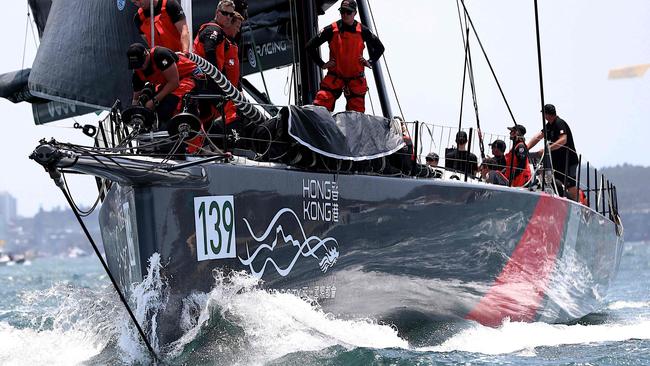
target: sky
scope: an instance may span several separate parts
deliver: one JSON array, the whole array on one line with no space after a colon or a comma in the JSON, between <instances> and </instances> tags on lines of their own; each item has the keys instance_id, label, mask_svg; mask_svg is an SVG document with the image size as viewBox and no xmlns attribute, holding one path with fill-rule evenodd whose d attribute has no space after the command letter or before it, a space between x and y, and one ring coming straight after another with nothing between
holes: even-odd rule
<instances>
[{"instance_id":1,"label":"sky","mask_svg":"<svg viewBox=\"0 0 650 366\"><path fill-rule=\"evenodd\" d=\"M571 125L577 151L599 168L625 163L650 166L650 155L644 150L650 130L650 72L639 79L607 80L609 69L633 65L650 63L650 0L541 0L539 4L545 102L555 104L559 115ZM400 1L370 0L380 38L386 47L385 55L406 119L423 121L439 125L454 126L458 124L464 55L455 0L406 0ZM542 129L533 0L466 0L470 14L517 121L533 132ZM0 191L7 191L17 198L19 215L30 216L40 209L65 205L65 199L41 167L27 158L40 139L54 137L60 141L89 144L90 140L78 131L70 128L75 121L68 120L45 126L34 126L30 104L15 104L0 98L0 125L5 129L0 135ZM503 135L512 121L479 48L476 42L471 45L482 130ZM28 2L10 1L3 7L5 15L0 23L0 32L3 36L3 55L0 59L0 74L22 68ZM274 71L267 76L271 97L278 104L286 104L286 71ZM70 182L72 191L82 204L91 204L97 195L93 179L79 178ZM25 67L29 67L36 53L32 34L28 31L24 60ZM466 97L464 126L474 126L475 121L470 99ZM321 27L337 19L336 6L319 20ZM97 116L77 118L81 124L95 122ZM393 99L393 112L398 110Z\"/></svg>"}]
</instances>

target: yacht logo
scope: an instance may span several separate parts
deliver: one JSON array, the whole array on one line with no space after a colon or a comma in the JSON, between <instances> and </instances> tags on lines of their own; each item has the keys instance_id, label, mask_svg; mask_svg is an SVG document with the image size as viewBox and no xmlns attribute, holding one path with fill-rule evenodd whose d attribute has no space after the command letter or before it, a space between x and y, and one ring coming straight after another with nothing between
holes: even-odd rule
<instances>
[{"instance_id":1,"label":"yacht logo","mask_svg":"<svg viewBox=\"0 0 650 366\"><path fill-rule=\"evenodd\" d=\"M248 51L248 57L249 63L252 68L256 68L257 66L257 62L255 53L252 47Z\"/></svg>"},{"instance_id":2,"label":"yacht logo","mask_svg":"<svg viewBox=\"0 0 650 366\"><path fill-rule=\"evenodd\" d=\"M339 246L337 240L331 237L321 238L314 236L307 237L300 221L295 212L287 207L278 211L262 235L257 237L248 220L244 218L245 223L250 234L254 239L257 245L256 249L251 253L249 244L245 245L247 258L238 257L243 266L248 266L253 276L262 279L268 266L274 268L280 276L287 277L299 260L309 260L314 261L314 265L318 265L321 271L325 273L337 262L339 255ZM291 234L292 230L297 233L296 237Z\"/></svg>"},{"instance_id":3,"label":"yacht logo","mask_svg":"<svg viewBox=\"0 0 650 366\"><path fill-rule=\"evenodd\" d=\"M126 0L117 0L117 6L119 11L123 11L125 7L126 3Z\"/></svg>"}]
</instances>

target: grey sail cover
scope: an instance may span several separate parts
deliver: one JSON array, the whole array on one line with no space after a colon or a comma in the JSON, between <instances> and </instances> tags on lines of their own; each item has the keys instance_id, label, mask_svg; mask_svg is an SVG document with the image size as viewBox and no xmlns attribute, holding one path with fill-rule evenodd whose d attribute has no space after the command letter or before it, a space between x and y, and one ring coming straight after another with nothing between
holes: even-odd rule
<instances>
[{"instance_id":1,"label":"grey sail cover","mask_svg":"<svg viewBox=\"0 0 650 366\"><path fill-rule=\"evenodd\" d=\"M28 86L32 95L45 99L104 109L110 108L118 98L123 101L130 102L131 96L131 73L127 68L125 52L129 44L141 40L133 24L133 18L136 8L128 0L57 0L52 3L41 43L29 77Z\"/></svg>"},{"instance_id":2,"label":"grey sail cover","mask_svg":"<svg viewBox=\"0 0 650 366\"><path fill-rule=\"evenodd\" d=\"M358 161L373 159L390 155L401 149L405 144L401 134L401 128L398 122L381 117L368 115L357 112L343 112L333 115L324 107L310 105L301 107L295 106L290 106L289 121L288 125L289 135L302 145L319 154L336 159Z\"/></svg>"}]
</instances>

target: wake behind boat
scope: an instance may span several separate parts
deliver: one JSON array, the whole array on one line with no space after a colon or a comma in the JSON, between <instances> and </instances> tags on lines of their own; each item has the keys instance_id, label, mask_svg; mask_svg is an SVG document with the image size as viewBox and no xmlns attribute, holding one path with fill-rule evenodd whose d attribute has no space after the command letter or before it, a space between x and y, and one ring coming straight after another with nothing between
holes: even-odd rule
<instances>
[{"instance_id":1,"label":"wake behind boat","mask_svg":"<svg viewBox=\"0 0 650 366\"><path fill-rule=\"evenodd\" d=\"M315 300L326 311L345 318L369 317L388 320L399 326L402 318L467 319L495 326L507 318L513 321L569 322L597 310L619 266L623 240L614 187L589 168L578 183L587 195L587 205L559 196L549 170L542 167L532 172L533 179L523 188L492 185L477 180L471 173L429 168L419 164L424 127L448 136L456 130L412 122L403 123L415 133L410 153L402 135L402 121L393 117L386 99L382 98L384 118L348 111L332 116L322 107L308 106L320 80L320 71L299 62L307 57L301 47L314 33L318 13L326 11L332 2L310 1L271 6L262 1L250 3L250 27L244 31L244 49L254 50L247 63L264 61L256 57L255 36L270 30L265 21L279 10L294 27L288 34L290 63L302 71L295 82L298 106L280 107L259 99L260 106L234 95L240 105L253 106L260 119L250 121L245 130L204 136L212 146L193 158L179 157L178 148L200 133L190 113L177 118L175 128L165 134L154 131L155 121L142 109L127 110L111 102L82 102L91 106L112 106L110 115L99 124L94 148L43 140L32 156L66 192L61 174L72 171L102 178L100 189L105 196L99 216L106 259L120 290L128 295L133 285L146 277L147 261L158 252L168 284L166 308L158 314L156 333L163 345L175 341L186 331L179 316L194 292L207 292L214 283L214 272L242 271L262 281L261 287ZM44 99L52 90L45 80L54 75L79 90L82 83L36 68L49 56L46 31L34 70L34 95ZM101 8L119 23L134 15L113 5L82 2L78 5ZM127 34L117 34L109 46L124 49L131 43ZM368 2L359 0L359 14L369 24ZM380 67L374 69L379 88L386 95ZM61 2L53 3L50 17L63 11ZM121 95L108 85L97 93ZM470 130L470 145L484 138ZM277 58L260 69L279 66ZM249 95L264 95L247 88ZM125 63L111 62L113 69Z\"/></svg>"}]
</instances>

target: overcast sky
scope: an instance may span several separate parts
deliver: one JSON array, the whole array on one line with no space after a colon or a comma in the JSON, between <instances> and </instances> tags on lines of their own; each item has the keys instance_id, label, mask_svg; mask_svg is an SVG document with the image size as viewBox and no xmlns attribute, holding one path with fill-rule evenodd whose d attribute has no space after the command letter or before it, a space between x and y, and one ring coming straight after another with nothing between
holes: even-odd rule
<instances>
[{"instance_id":1,"label":"overcast sky","mask_svg":"<svg viewBox=\"0 0 650 366\"><path fill-rule=\"evenodd\" d=\"M546 103L555 103L559 114L572 128L577 150L599 167L626 163L649 166L650 158L645 149L650 128L650 72L640 79L607 80L608 70L624 66L650 63L650 0L539 0ZM406 118L451 126L457 125L464 56L455 0L408 0L398 1L371 0L379 35L387 49L385 53ZM477 29L517 120L531 131L541 130L540 102L534 22L533 0L469 0L467 4ZM66 203L61 194L41 168L26 158L42 137L55 137L59 140L89 144L89 139L69 127L73 121L55 123L61 127L33 126L30 105L13 103L0 99L1 126L5 129L0 135L0 161L2 165L0 191L7 191L17 197L19 214L32 215L40 207L49 208ZM476 43L472 47L481 124L484 131L503 134L511 122L509 115ZM21 68L27 8L26 1L12 1L5 4L0 30L3 35L3 55L0 59L0 74ZM81 202L89 204L95 197L94 182L88 179L75 181L72 188ZM279 71L270 83L271 94L277 104L287 103L283 91L287 72ZM24 67L30 66L35 54L34 42L29 32ZM470 104L466 104L466 126L475 124ZM321 26L328 24L338 16L334 10L321 19ZM81 121L93 121L93 117L84 117Z\"/></svg>"}]
</instances>

